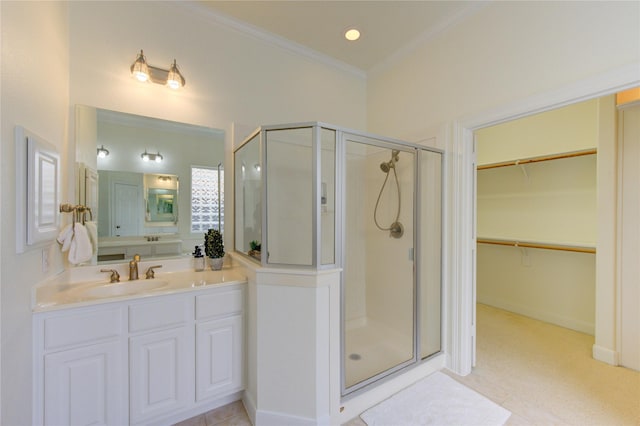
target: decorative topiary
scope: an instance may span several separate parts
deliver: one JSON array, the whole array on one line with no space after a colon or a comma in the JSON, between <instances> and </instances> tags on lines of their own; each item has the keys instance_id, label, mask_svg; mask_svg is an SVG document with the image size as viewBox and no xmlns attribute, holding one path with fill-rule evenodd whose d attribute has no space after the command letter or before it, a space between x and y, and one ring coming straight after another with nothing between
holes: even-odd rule
<instances>
[{"instance_id":1,"label":"decorative topiary","mask_svg":"<svg viewBox=\"0 0 640 426\"><path fill-rule=\"evenodd\" d=\"M224 245L222 235L218 230L214 229L209 229L207 233L205 233L205 254L210 258L221 258L225 256Z\"/></svg>"}]
</instances>

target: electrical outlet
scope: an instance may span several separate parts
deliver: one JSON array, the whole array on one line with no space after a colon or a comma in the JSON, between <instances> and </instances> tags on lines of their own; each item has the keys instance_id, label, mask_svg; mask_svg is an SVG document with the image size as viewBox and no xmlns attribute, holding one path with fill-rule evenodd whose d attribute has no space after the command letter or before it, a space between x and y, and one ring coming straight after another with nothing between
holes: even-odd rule
<instances>
[{"instance_id":1,"label":"electrical outlet","mask_svg":"<svg viewBox=\"0 0 640 426\"><path fill-rule=\"evenodd\" d=\"M49 252L48 248L44 248L43 250L42 248L42 273L46 274L49 270Z\"/></svg>"}]
</instances>

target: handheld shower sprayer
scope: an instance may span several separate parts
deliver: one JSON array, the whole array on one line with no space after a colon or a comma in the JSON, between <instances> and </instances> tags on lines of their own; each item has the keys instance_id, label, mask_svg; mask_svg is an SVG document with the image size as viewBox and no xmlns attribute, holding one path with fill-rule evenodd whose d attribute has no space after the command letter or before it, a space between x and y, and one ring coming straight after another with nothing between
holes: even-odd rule
<instances>
[{"instance_id":1,"label":"handheld shower sprayer","mask_svg":"<svg viewBox=\"0 0 640 426\"><path fill-rule=\"evenodd\" d=\"M388 162L384 162L380 164L380 168L384 173L388 173L392 168L395 168L395 163L400 160L399 159L399 151L397 150L392 150L392 153L391 158Z\"/></svg>"}]
</instances>

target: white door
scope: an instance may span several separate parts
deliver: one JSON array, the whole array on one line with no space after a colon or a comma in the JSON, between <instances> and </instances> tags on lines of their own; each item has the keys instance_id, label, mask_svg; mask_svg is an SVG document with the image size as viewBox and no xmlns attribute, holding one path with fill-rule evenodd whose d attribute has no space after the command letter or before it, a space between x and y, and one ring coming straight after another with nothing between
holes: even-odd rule
<instances>
[{"instance_id":1,"label":"white door","mask_svg":"<svg viewBox=\"0 0 640 426\"><path fill-rule=\"evenodd\" d=\"M130 339L130 409L131 423L138 423L158 416L172 413L187 406L193 399L193 380L194 374L192 358L193 350L193 337L189 338L189 334L186 327L181 327L137 336Z\"/></svg>"},{"instance_id":2,"label":"white door","mask_svg":"<svg viewBox=\"0 0 640 426\"><path fill-rule=\"evenodd\" d=\"M620 359L620 365L640 371L640 281L640 264L639 260L640 246L640 191L637 186L640 181L640 105L621 109L619 116L619 130L621 139L620 154L621 179L620 198L620 275L620 345L619 349Z\"/></svg>"},{"instance_id":3,"label":"white door","mask_svg":"<svg viewBox=\"0 0 640 426\"><path fill-rule=\"evenodd\" d=\"M132 236L139 235L138 226L139 221L142 214L141 207L141 201L139 197L139 186L126 183L116 182L113 185L112 209L113 215L112 236Z\"/></svg>"},{"instance_id":4,"label":"white door","mask_svg":"<svg viewBox=\"0 0 640 426\"><path fill-rule=\"evenodd\" d=\"M126 388L123 390L122 375L123 369L119 349L119 341L93 345L46 355L44 362L45 373L44 388L44 425L86 425L90 424L113 425L127 424L126 411L121 396L126 394Z\"/></svg>"},{"instance_id":5,"label":"white door","mask_svg":"<svg viewBox=\"0 0 640 426\"><path fill-rule=\"evenodd\" d=\"M197 325L196 348L196 400L199 401L242 388L242 316L238 316L205 322Z\"/></svg>"}]
</instances>

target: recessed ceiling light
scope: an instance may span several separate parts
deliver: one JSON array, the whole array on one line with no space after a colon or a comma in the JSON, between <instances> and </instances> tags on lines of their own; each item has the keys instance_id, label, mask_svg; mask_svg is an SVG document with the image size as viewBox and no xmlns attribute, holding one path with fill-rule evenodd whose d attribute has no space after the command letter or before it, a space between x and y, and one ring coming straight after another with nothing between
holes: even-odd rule
<instances>
[{"instance_id":1,"label":"recessed ceiling light","mask_svg":"<svg viewBox=\"0 0 640 426\"><path fill-rule=\"evenodd\" d=\"M345 36L346 39L350 41L355 41L359 39L360 37L360 31L354 28L351 28L346 31L344 36Z\"/></svg>"}]
</instances>

